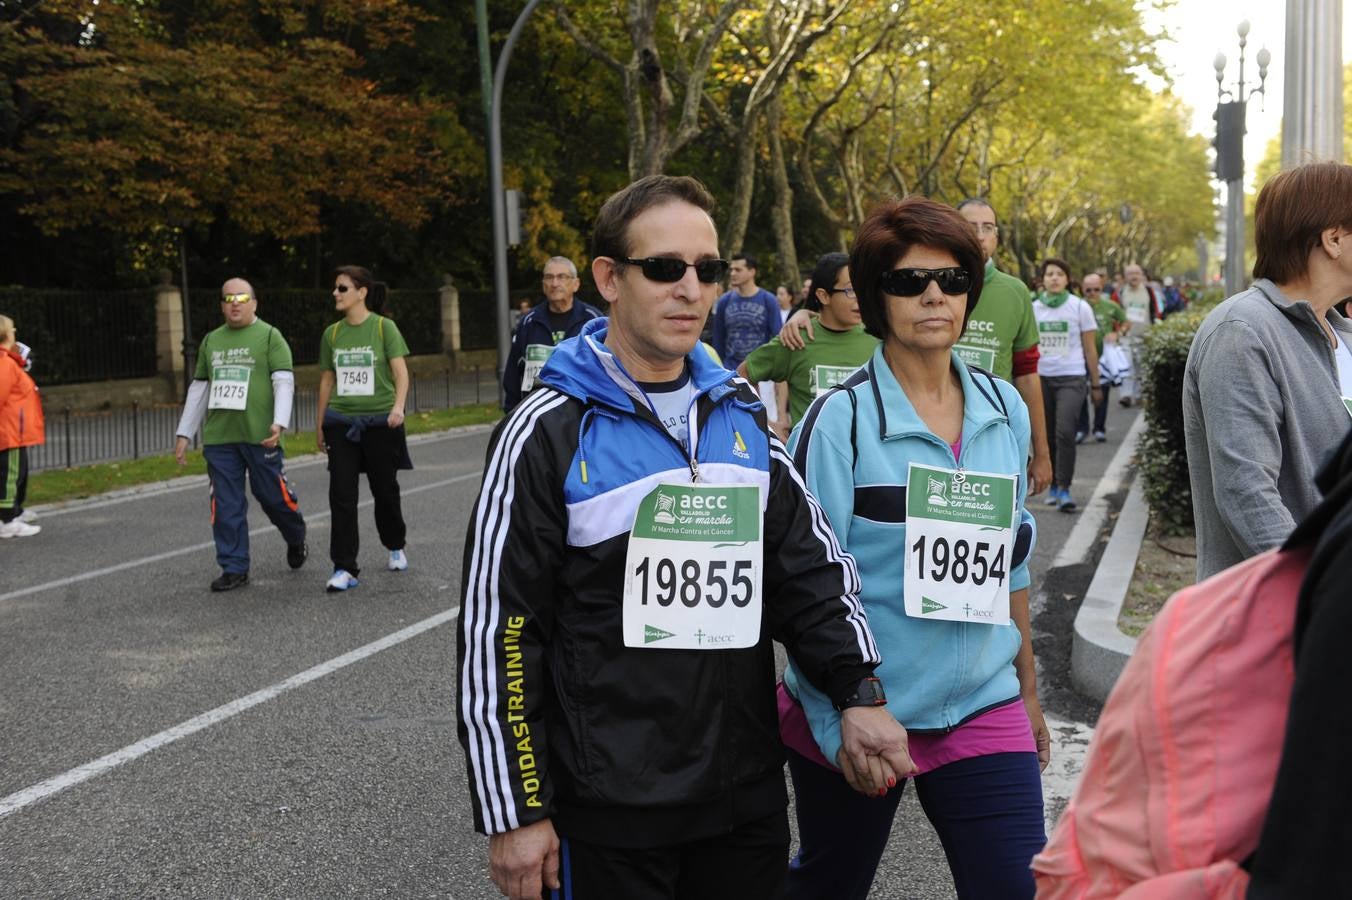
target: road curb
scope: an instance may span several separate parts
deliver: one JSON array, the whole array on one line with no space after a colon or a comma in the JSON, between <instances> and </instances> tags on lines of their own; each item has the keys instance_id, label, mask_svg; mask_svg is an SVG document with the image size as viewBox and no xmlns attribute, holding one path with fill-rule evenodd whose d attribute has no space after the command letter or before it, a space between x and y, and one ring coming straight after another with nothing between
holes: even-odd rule
<instances>
[{"instance_id":1,"label":"road curb","mask_svg":"<svg viewBox=\"0 0 1352 900\"><path fill-rule=\"evenodd\" d=\"M1105 701L1135 648L1138 640L1122 633L1118 626L1118 617L1131 581L1148 522L1148 512L1141 483L1134 481L1074 622L1071 659L1071 683L1076 690L1099 701Z\"/></svg>"},{"instance_id":2,"label":"road curb","mask_svg":"<svg viewBox=\"0 0 1352 900\"><path fill-rule=\"evenodd\" d=\"M170 479L131 486L87 497L30 507L36 517L46 517L113 504L130 498L202 487L208 484L207 475L188 475ZM406 443L415 446L419 444L490 431L497 423L460 426L442 431L409 436ZM287 468L303 468L324 461L325 457L316 451L286 457Z\"/></svg>"}]
</instances>

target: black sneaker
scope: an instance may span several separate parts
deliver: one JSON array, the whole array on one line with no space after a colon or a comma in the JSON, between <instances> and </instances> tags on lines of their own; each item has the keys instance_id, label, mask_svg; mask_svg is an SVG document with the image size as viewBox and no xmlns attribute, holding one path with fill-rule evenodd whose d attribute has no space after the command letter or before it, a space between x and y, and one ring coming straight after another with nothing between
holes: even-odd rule
<instances>
[{"instance_id":1,"label":"black sneaker","mask_svg":"<svg viewBox=\"0 0 1352 900\"><path fill-rule=\"evenodd\" d=\"M287 563L291 569L298 569L303 566L308 557L308 549L306 541L303 541L298 544L294 544L288 545L287 552Z\"/></svg>"},{"instance_id":2,"label":"black sneaker","mask_svg":"<svg viewBox=\"0 0 1352 900\"><path fill-rule=\"evenodd\" d=\"M247 573L233 573L225 572L211 583L210 588L212 592L223 592L232 590L243 586L248 583L248 577Z\"/></svg>"}]
</instances>

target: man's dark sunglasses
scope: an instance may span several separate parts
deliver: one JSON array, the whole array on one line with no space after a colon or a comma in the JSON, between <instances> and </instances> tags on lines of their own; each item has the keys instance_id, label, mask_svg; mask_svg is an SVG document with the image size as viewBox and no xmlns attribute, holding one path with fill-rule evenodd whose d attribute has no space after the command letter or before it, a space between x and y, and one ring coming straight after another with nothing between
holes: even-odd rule
<instances>
[{"instance_id":1,"label":"man's dark sunglasses","mask_svg":"<svg viewBox=\"0 0 1352 900\"><path fill-rule=\"evenodd\" d=\"M682 280L688 267L694 267L698 281L705 283L716 283L727 275L730 267L730 262L725 259L707 259L692 263L687 263L679 258L667 257L650 257L642 259L620 258L616 262L639 266L644 276L651 281L665 283L672 283Z\"/></svg>"},{"instance_id":2,"label":"man's dark sunglasses","mask_svg":"<svg viewBox=\"0 0 1352 900\"><path fill-rule=\"evenodd\" d=\"M935 269L903 268L889 271L882 274L879 279L879 286L883 292L895 296L904 297L917 296L923 293L931 280L935 281L942 292L948 295L958 295L966 293L971 285L971 276L962 266Z\"/></svg>"}]
</instances>

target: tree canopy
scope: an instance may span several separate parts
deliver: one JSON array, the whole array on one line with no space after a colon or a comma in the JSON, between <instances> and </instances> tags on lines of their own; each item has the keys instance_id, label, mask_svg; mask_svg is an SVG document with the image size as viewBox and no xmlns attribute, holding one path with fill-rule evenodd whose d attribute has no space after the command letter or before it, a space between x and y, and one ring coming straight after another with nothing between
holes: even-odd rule
<instances>
[{"instance_id":1,"label":"tree canopy","mask_svg":"<svg viewBox=\"0 0 1352 900\"><path fill-rule=\"evenodd\" d=\"M845 248L869 206L886 196L919 193L954 203L967 196L987 196L1000 215L1002 264L1026 276L1044 255L1064 256L1076 270L1134 260L1159 268L1182 261L1215 224L1205 138L1187 134L1187 112L1171 94L1148 91L1142 73L1161 69L1135 0L898 0L886 4L862 0L549 0L540 6L515 50L503 100L507 184L524 193L523 243L511 254L514 283L531 286L544 259L560 253L584 264L589 225L605 196L637 175L659 171L696 174L714 190L724 251L749 250L762 258L761 281L794 281L820 252ZM0 259L13 280L73 284L96 277L143 281L173 257L175 235L184 232L196 267L215 274L241 269L290 285L318 279L336 262L362 261L393 280L433 282L443 270L473 288L492 280L483 116L473 20L463 0L207 0L49 0L37 6L0 0L0 221L17 236ZM498 46L524 2L489 3L494 44Z\"/></svg>"}]
</instances>

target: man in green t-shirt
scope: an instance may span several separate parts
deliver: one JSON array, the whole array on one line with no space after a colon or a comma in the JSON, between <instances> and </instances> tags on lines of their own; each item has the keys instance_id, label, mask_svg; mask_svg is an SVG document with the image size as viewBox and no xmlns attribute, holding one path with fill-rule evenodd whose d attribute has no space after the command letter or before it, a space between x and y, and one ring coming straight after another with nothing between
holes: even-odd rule
<instances>
[{"instance_id":1,"label":"man in green t-shirt","mask_svg":"<svg viewBox=\"0 0 1352 900\"><path fill-rule=\"evenodd\" d=\"M786 440L790 429L799 421L817 396L844 380L868 360L879 342L863 330L856 296L850 281L847 254L834 252L823 257L817 268L832 275L821 285L813 284L813 293L820 310L816 337L801 351L788 350L778 336L751 352L736 372L754 384L763 381L784 382L788 384L790 421L772 423L781 440Z\"/></svg>"},{"instance_id":2,"label":"man in green t-shirt","mask_svg":"<svg viewBox=\"0 0 1352 900\"><path fill-rule=\"evenodd\" d=\"M276 328L257 318L257 299L249 282L234 277L222 286L222 308L225 324L207 334L200 344L195 372L176 433L175 456L180 466L185 464L187 447L200 424L211 490L212 530L222 574L211 583L211 591L230 591L249 582L249 534L244 486L246 475L252 492L287 544L287 562L295 570L307 560L306 527L296 496L286 480L281 435L290 419L294 388L291 348Z\"/></svg>"},{"instance_id":3,"label":"man in green t-shirt","mask_svg":"<svg viewBox=\"0 0 1352 900\"><path fill-rule=\"evenodd\" d=\"M1038 332L1029 291L1020 280L997 270L992 259L998 245L999 228L993 208L984 200L972 198L961 202L957 208L972 227L987 258L982 295L968 320L968 326L955 349L963 359L1013 383L1028 408L1032 433L1032 458L1029 468L1030 481L1029 496L1042 492L1051 483L1052 469L1046 432L1041 383L1037 371L1038 357ZM779 340L790 350L800 350L816 338L808 314L801 310L793 315L780 332ZM806 333L806 342L798 332L801 327Z\"/></svg>"}]
</instances>

